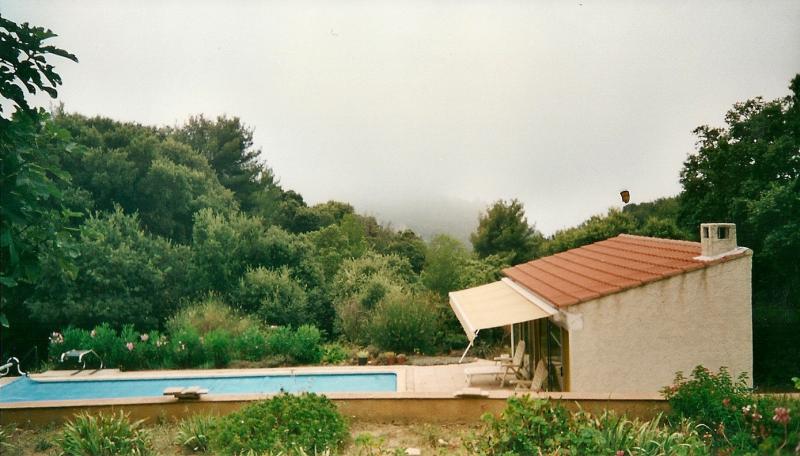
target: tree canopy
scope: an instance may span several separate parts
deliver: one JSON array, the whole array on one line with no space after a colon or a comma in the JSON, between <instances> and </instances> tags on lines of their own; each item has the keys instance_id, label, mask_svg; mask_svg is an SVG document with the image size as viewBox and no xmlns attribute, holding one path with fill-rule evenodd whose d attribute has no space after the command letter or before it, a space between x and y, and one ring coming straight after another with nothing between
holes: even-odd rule
<instances>
[{"instance_id":1,"label":"tree canopy","mask_svg":"<svg viewBox=\"0 0 800 456\"><path fill-rule=\"evenodd\" d=\"M515 199L509 201L499 200L489 207L485 213L480 214L477 231L471 235L470 239L476 253L482 258L492 255L497 255L503 257L511 264L518 264L534 258L539 255L539 249L544 237L532 226L528 223L522 203Z\"/></svg>"},{"instance_id":2,"label":"tree canopy","mask_svg":"<svg viewBox=\"0 0 800 456\"><path fill-rule=\"evenodd\" d=\"M790 95L779 99L766 101L759 97L735 104L725 117L725 127L701 126L695 130L698 140L698 150L688 157L681 172L683 191L679 197L679 220L684 229L691 230L695 238L697 224L704 222L732 222L737 224L738 244L753 249L753 324L755 378L757 382L786 383L786 373L800 365L800 352L785 348L800 346L800 266L797 260L800 252L800 103L800 75L795 75L789 85Z\"/></svg>"},{"instance_id":3,"label":"tree canopy","mask_svg":"<svg viewBox=\"0 0 800 456\"><path fill-rule=\"evenodd\" d=\"M260 161L261 151L253 147L253 130L242 124L238 117L219 116L215 120L211 120L202 115L190 117L185 124L174 130L173 137L178 141L186 144L205 158L216 173L219 182L233 193L241 207L247 210L254 208L258 203L257 193L264 189L262 176L266 175L272 178L272 171Z\"/></svg>"},{"instance_id":4,"label":"tree canopy","mask_svg":"<svg viewBox=\"0 0 800 456\"><path fill-rule=\"evenodd\" d=\"M796 75L790 83L791 94L781 99L766 101L759 97L736 104L725 116L726 128L702 126L695 130L698 140L698 150L687 159L681 172L680 221L686 229L695 229L702 222L732 222L737 224L738 243L754 250L754 278L757 284L756 289L769 293L772 299L785 304L800 305L800 264L795 260L800 248L800 194L798 190L800 175L800 75Z\"/></svg>"},{"instance_id":5,"label":"tree canopy","mask_svg":"<svg viewBox=\"0 0 800 456\"><path fill-rule=\"evenodd\" d=\"M51 98L57 98L57 87L63 83L53 64L46 61L51 56L57 56L77 62L76 56L62 49L43 42L57 36L52 30L30 25L29 23L18 24L0 16L0 96L12 102L16 113L35 115L39 111L30 107L26 99L26 95L33 95L40 91L47 93ZM10 119L3 111L2 103L0 105L0 126L6 127Z\"/></svg>"},{"instance_id":6,"label":"tree canopy","mask_svg":"<svg viewBox=\"0 0 800 456\"><path fill-rule=\"evenodd\" d=\"M30 107L25 97L41 91L55 99L61 79L48 59L57 56L77 62L77 58L67 51L44 43L57 35L50 30L25 23L18 24L0 16L0 96L13 104L14 112L9 115L0 104L0 325L9 326L5 311L9 302L16 300L14 288L21 282L32 283L39 277L41 269L41 250L50 247L51 254L65 270L70 270L69 258L72 254L65 229L73 215L63 204L64 191L71 177L61 169L52 155L53 149L69 154L73 152L74 147L63 132L46 123L47 117L44 111Z\"/></svg>"}]
</instances>

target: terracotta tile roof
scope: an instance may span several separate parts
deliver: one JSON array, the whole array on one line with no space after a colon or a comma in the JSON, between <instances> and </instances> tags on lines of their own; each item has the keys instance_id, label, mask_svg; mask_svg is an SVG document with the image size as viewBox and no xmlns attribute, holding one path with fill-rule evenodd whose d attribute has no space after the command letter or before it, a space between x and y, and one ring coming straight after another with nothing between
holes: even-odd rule
<instances>
[{"instance_id":1,"label":"terracotta tile roof","mask_svg":"<svg viewBox=\"0 0 800 456\"><path fill-rule=\"evenodd\" d=\"M697 269L745 255L745 251L713 261L704 261L693 259L701 255L701 245L697 242L681 241L622 234L616 237L504 269L503 274L559 307L568 306Z\"/></svg>"}]
</instances>

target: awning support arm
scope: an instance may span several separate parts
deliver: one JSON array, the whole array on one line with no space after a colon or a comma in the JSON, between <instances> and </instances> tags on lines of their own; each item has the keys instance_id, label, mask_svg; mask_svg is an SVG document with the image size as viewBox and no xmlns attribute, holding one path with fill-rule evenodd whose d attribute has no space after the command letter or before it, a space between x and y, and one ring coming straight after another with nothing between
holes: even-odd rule
<instances>
[{"instance_id":1,"label":"awning support arm","mask_svg":"<svg viewBox=\"0 0 800 456\"><path fill-rule=\"evenodd\" d=\"M467 347L461 357L458 363L461 364L466 356L468 352L473 345L474 339L477 338L478 334L480 330L476 330L473 338L469 343Z\"/></svg>"}]
</instances>

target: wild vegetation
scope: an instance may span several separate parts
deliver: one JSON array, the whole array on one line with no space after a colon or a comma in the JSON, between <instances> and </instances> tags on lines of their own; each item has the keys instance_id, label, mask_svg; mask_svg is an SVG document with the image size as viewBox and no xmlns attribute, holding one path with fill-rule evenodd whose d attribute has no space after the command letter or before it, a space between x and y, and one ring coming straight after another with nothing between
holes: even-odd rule
<instances>
[{"instance_id":1,"label":"wild vegetation","mask_svg":"<svg viewBox=\"0 0 800 456\"><path fill-rule=\"evenodd\" d=\"M75 416L70 422L66 424L57 443L61 447L63 455L74 456L92 455L97 456L108 456L125 454L136 455L150 455L155 454L152 450L151 437L150 432L142 426L142 421L131 422L124 413L120 411L119 415L109 414L95 414L83 413Z\"/></svg>"},{"instance_id":2,"label":"wild vegetation","mask_svg":"<svg viewBox=\"0 0 800 456\"><path fill-rule=\"evenodd\" d=\"M547 237L538 232L519 201L498 201L479 216L479 225L472 237L472 250L444 233L426 242L411 230L395 230L337 200L310 206L299 193L282 187L272 169L262 160L270 154L254 147L252 130L236 117L193 116L178 126L149 126L66 112L61 106L49 113L29 106L25 97L42 90L55 99L61 81L51 61L58 57L78 61L74 55L45 43L54 32L0 18L0 38L4 46L0 91L14 111L0 114L0 321L5 327L0 336L3 354L27 355L33 347L44 348L53 332L62 333L65 346L97 347L112 364L125 365L127 344L155 352L129 364L130 368L149 367L151 356L173 366L225 365L233 359L251 360L282 356L286 362L318 362L323 342L342 341L383 350L430 353L464 346L466 339L447 305L447 292L496 280L502 267L625 233L695 240L700 221L737 222L740 243L755 250L753 275L755 379L758 384L786 383L786 373L800 365L800 351L785 348L800 345L800 271L794 257L800 250L800 106L800 75L791 80L789 96L768 102L759 98L736 104L726 117L727 127L698 127L698 150L687 158L680 176L683 189L680 195L609 211ZM192 320L211 300L229 310L247 330L217 325L207 331ZM175 350L176 342L196 344L198 352ZM167 341L163 355L155 355L163 335ZM310 345L299 350L297 339Z\"/></svg>"},{"instance_id":3,"label":"wild vegetation","mask_svg":"<svg viewBox=\"0 0 800 456\"><path fill-rule=\"evenodd\" d=\"M510 397L502 413L484 415L479 424L455 431L442 426L423 425L404 428L402 441L386 442L392 435L364 432L363 424L348 422L326 397L313 394L294 395L280 394L270 399L250 404L228 415L192 415L177 421L163 419L132 423L125 415L78 415L63 426L49 430L27 431L12 426L0 428L0 446L7 454L19 454L32 448L38 453L76 455L135 454L298 454L318 454L381 455L404 454L407 446L424 447L425 454L511 455L581 455L585 454L619 456L646 455L791 455L800 451L800 400L786 397L754 395L746 386L744 378L734 379L723 369L715 373L698 366L687 379L679 372L674 383L664 389L672 410L645 421L608 410L596 414L567 408L570 404L527 396Z\"/></svg>"},{"instance_id":4,"label":"wild vegetation","mask_svg":"<svg viewBox=\"0 0 800 456\"><path fill-rule=\"evenodd\" d=\"M311 393L305 393L300 395L281 394L270 399L248 405L238 411L219 419L215 424L211 444L214 454L225 454L236 455L250 451L260 454L267 452L277 452L293 453L299 450L311 454L318 454L330 450L335 451L343 447L348 437L348 427L345 419L338 411L335 405L325 397Z\"/></svg>"},{"instance_id":5,"label":"wild vegetation","mask_svg":"<svg viewBox=\"0 0 800 456\"><path fill-rule=\"evenodd\" d=\"M570 412L563 403L523 396L509 398L507 408L497 416L487 414L474 437L466 442L470 453L487 455L530 454L663 455L726 455L795 454L800 451L800 420L793 411L800 409L800 400L784 397L755 395L747 386L745 376L733 380L724 367L716 374L698 365L688 379L678 372L674 383L663 390L672 409L668 415L661 414L648 421L633 419L608 411L595 415L582 410Z\"/></svg>"},{"instance_id":6,"label":"wild vegetation","mask_svg":"<svg viewBox=\"0 0 800 456\"><path fill-rule=\"evenodd\" d=\"M674 383L664 389L664 395L669 401L674 416L695 421L702 430L703 439L712 452L718 454L775 454L800 452L800 419L796 416L800 406L800 399L754 394L747 384L746 374L733 379L724 367L716 373L698 365L687 379L681 372L677 373Z\"/></svg>"}]
</instances>

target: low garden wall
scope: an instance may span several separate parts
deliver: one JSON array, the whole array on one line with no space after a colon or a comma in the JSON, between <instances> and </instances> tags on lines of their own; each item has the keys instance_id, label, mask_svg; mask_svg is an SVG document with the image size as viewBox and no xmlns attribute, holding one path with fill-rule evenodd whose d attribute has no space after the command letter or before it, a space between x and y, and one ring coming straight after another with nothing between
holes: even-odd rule
<instances>
[{"instance_id":1,"label":"low garden wall","mask_svg":"<svg viewBox=\"0 0 800 456\"><path fill-rule=\"evenodd\" d=\"M357 421L385 423L465 423L476 422L485 412L497 413L505 408L507 398L514 394L507 391L493 391L486 397L455 397L446 393L339 393L327 395L338 407L342 414ZM207 397L197 400L180 400L170 397L38 402L34 403L11 403L0 406L0 425L14 423L19 426L35 427L62 423L80 411L94 413L124 410L133 419L144 419L148 421L178 419L195 414L227 414L240 408L248 403L269 396L248 394ZM658 395L611 395L566 393L543 393L533 396L558 400L571 410L583 409L594 413L609 409L635 417L648 419L669 409L668 403Z\"/></svg>"}]
</instances>

